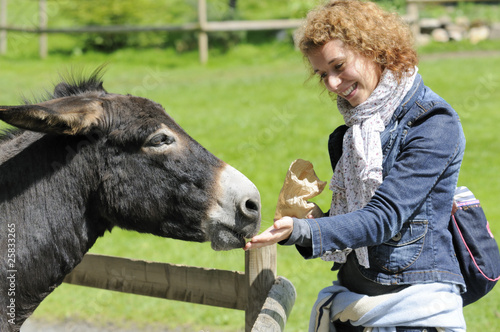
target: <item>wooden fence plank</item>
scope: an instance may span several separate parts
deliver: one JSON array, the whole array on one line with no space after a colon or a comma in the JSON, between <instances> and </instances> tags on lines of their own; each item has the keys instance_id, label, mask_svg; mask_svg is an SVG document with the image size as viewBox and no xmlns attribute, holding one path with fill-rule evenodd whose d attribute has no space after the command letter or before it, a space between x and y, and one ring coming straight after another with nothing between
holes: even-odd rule
<instances>
[{"instance_id":1,"label":"wooden fence plank","mask_svg":"<svg viewBox=\"0 0 500 332\"><path fill-rule=\"evenodd\" d=\"M255 30L271 30L292 29L297 28L302 25L304 21L301 19L285 19L281 20L275 20L253 21L228 21L214 22L216 21L207 22L205 30L210 32L211 31L237 31L242 30L246 31Z\"/></svg>"},{"instance_id":2,"label":"wooden fence plank","mask_svg":"<svg viewBox=\"0 0 500 332\"><path fill-rule=\"evenodd\" d=\"M92 287L154 297L242 310L246 308L247 291L245 274L243 272L220 270L137 260L125 258L87 254L82 261L65 279L65 283Z\"/></svg>"},{"instance_id":3,"label":"wooden fence plank","mask_svg":"<svg viewBox=\"0 0 500 332\"><path fill-rule=\"evenodd\" d=\"M40 27L36 28L10 26L5 23L1 24L0 28L7 31L33 33L123 33L140 32L163 31L204 31L208 32L225 31L250 30L270 30L291 29L299 27L303 21L298 19L285 19L281 20L251 21L226 21L216 22L212 21L206 22L202 28L199 23L187 23L179 25L145 26L99 26L77 27L55 28Z\"/></svg>"},{"instance_id":4,"label":"wooden fence plank","mask_svg":"<svg viewBox=\"0 0 500 332\"><path fill-rule=\"evenodd\" d=\"M277 277L255 322L252 328L251 332L275 332L279 331L281 332L285 330L286 323L296 299L296 291L292 283L284 277Z\"/></svg>"},{"instance_id":5,"label":"wooden fence plank","mask_svg":"<svg viewBox=\"0 0 500 332\"><path fill-rule=\"evenodd\" d=\"M0 29L16 32L37 33L63 33L61 34L70 33L124 33L139 32L162 31L192 31L199 30L199 23L187 23L180 25L148 26L93 26L85 27L63 28L36 28L20 27L4 25L0 26Z\"/></svg>"}]
</instances>

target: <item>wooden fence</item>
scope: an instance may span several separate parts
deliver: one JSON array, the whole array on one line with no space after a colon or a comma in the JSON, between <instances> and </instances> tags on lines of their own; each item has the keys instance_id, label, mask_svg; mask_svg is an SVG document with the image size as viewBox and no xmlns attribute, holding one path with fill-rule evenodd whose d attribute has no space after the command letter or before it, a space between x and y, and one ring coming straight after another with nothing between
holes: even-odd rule
<instances>
[{"instance_id":1,"label":"wooden fence","mask_svg":"<svg viewBox=\"0 0 500 332\"><path fill-rule=\"evenodd\" d=\"M83 260L63 281L70 284L79 285L154 297L215 306L245 311L245 331L258 331L266 332L283 331L288 317L295 302L296 294L294 286L285 278L276 276L276 245L260 249L252 250L245 253L245 272L221 270L164 263L135 260L124 258L89 254L85 255Z\"/></svg>"},{"instance_id":2,"label":"wooden fence","mask_svg":"<svg viewBox=\"0 0 500 332\"><path fill-rule=\"evenodd\" d=\"M292 29L299 27L304 20L298 19L268 20L258 21L226 21L216 22L207 20L207 11L206 0L198 0L198 22L178 25L150 26L112 26L90 27L56 28L48 28L47 0L39 0L38 28L31 28L11 26L7 24L7 0L0 0L0 54L5 54L7 50L7 31L39 34L39 54L41 58L45 58L48 53L48 34L59 33L69 34L74 33L86 33L90 32L99 33L127 33L153 31L192 31L198 34L198 43L200 62L204 63L208 62L209 33L217 31L273 30ZM406 13L403 17L406 22L410 24L413 34L417 36L420 32L419 19L419 4L432 3L448 3L488 1L493 2L498 2L498 0L406 0L407 7Z\"/></svg>"},{"instance_id":3,"label":"wooden fence","mask_svg":"<svg viewBox=\"0 0 500 332\"><path fill-rule=\"evenodd\" d=\"M39 54L41 58L45 58L48 53L48 34L59 33L67 34L76 33L125 33L155 31L192 31L198 34L198 42L200 62L204 63L208 62L209 33L219 31L238 31L261 30L278 30L296 28L301 25L302 19L296 19L268 20L258 21L223 21L219 22L207 20L207 11L206 0L198 0L198 22L179 25L149 26L110 26L88 27L56 28L48 28L47 0L39 0L38 27L32 28L9 26L7 23L7 0L0 0L0 54L5 54L7 50L7 31L20 32L39 34Z\"/></svg>"}]
</instances>

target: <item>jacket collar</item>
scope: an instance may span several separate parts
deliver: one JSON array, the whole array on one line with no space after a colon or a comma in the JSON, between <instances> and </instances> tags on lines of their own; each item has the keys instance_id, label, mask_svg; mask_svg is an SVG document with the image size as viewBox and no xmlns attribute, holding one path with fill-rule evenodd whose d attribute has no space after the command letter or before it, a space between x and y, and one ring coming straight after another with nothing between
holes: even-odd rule
<instances>
[{"instance_id":1,"label":"jacket collar","mask_svg":"<svg viewBox=\"0 0 500 332\"><path fill-rule=\"evenodd\" d=\"M404 117L408 111L412 108L421 94L424 88L423 80L420 74L417 74L414 81L413 85L409 92L405 96L401 104L396 110L393 115L391 122L394 122Z\"/></svg>"}]
</instances>

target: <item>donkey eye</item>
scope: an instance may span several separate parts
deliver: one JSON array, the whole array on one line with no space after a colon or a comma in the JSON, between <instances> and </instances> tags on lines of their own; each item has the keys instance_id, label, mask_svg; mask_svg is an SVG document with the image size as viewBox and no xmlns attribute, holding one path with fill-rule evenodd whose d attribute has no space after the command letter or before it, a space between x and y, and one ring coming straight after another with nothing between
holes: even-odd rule
<instances>
[{"instance_id":1,"label":"donkey eye","mask_svg":"<svg viewBox=\"0 0 500 332\"><path fill-rule=\"evenodd\" d=\"M158 147L164 145L168 145L172 144L175 140L174 137L166 135L167 134L162 133L154 136L150 139L147 145L150 146L154 147Z\"/></svg>"}]
</instances>

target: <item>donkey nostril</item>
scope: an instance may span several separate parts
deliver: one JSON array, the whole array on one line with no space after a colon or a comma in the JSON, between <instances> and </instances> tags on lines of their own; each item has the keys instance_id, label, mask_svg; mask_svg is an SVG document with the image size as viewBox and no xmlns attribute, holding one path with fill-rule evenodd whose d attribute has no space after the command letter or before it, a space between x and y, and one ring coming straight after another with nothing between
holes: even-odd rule
<instances>
[{"instance_id":1,"label":"donkey nostril","mask_svg":"<svg viewBox=\"0 0 500 332\"><path fill-rule=\"evenodd\" d=\"M259 210L259 204L253 200L252 199L248 199L245 203L245 208L250 211L254 211L258 212Z\"/></svg>"},{"instance_id":2,"label":"donkey nostril","mask_svg":"<svg viewBox=\"0 0 500 332\"><path fill-rule=\"evenodd\" d=\"M257 200L253 198L249 198L243 201L242 201L239 209L242 216L249 219L250 220L260 219L260 200Z\"/></svg>"}]
</instances>

